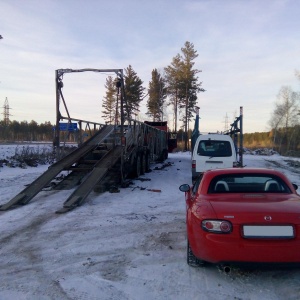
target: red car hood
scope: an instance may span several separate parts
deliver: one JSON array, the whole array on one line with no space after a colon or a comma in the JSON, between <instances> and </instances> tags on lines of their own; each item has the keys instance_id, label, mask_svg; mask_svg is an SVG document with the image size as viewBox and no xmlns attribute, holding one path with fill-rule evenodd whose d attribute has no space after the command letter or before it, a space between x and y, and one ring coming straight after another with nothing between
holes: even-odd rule
<instances>
[{"instance_id":1,"label":"red car hood","mask_svg":"<svg viewBox=\"0 0 300 300\"><path fill-rule=\"evenodd\" d=\"M294 194L282 194L278 195L272 194L229 194L231 195L222 196L216 195L210 196L209 202L210 202L216 214L218 219L227 219L236 224L245 223L257 223L266 222L264 218L266 216L270 216L272 220L267 223L287 223L300 224L300 197Z\"/></svg>"}]
</instances>

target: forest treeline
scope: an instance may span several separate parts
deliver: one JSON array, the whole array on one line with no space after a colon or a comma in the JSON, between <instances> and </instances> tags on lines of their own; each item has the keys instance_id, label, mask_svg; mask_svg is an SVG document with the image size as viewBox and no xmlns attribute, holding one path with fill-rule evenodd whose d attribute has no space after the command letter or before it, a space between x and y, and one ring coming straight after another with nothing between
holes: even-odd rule
<instances>
[{"instance_id":1,"label":"forest treeline","mask_svg":"<svg viewBox=\"0 0 300 300\"><path fill-rule=\"evenodd\" d=\"M39 124L33 120L31 122L23 121L19 122L14 120L15 121L9 121L8 123L4 121L0 121L0 142L12 142L29 141L33 142L34 141L40 141L47 142L53 140L54 126L50 122L46 122Z\"/></svg>"},{"instance_id":2,"label":"forest treeline","mask_svg":"<svg viewBox=\"0 0 300 300\"><path fill-rule=\"evenodd\" d=\"M257 148L271 148L278 152L278 153L282 155L295 156L300 157L300 125L296 125L292 127L273 129L269 132L265 132L245 133L243 136L243 143L244 147L252 149Z\"/></svg>"}]
</instances>

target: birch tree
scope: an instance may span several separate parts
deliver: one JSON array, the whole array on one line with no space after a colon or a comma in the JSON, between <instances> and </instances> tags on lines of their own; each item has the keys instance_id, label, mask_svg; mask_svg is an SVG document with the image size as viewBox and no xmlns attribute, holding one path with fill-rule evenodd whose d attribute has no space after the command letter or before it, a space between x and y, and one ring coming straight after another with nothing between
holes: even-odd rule
<instances>
[{"instance_id":1,"label":"birch tree","mask_svg":"<svg viewBox=\"0 0 300 300\"><path fill-rule=\"evenodd\" d=\"M277 101L270 120L269 123L274 131L274 144L279 144L279 152L281 149L282 144L285 144L288 151L293 135L293 133L290 129L298 124L299 116L299 93L293 91L290 86L283 86L280 90L277 96ZM280 130L281 134L279 134L279 128Z\"/></svg>"}]
</instances>

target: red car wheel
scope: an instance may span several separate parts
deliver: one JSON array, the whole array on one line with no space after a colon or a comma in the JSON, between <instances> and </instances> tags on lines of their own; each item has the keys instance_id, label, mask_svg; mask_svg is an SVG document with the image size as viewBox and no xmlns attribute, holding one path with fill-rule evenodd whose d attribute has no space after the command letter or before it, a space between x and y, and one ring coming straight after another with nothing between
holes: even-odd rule
<instances>
[{"instance_id":1,"label":"red car wheel","mask_svg":"<svg viewBox=\"0 0 300 300\"><path fill-rule=\"evenodd\" d=\"M191 247L190 249L189 241L187 241L187 264L193 267L197 267L206 265L205 264L205 261L198 259L193 253Z\"/></svg>"}]
</instances>

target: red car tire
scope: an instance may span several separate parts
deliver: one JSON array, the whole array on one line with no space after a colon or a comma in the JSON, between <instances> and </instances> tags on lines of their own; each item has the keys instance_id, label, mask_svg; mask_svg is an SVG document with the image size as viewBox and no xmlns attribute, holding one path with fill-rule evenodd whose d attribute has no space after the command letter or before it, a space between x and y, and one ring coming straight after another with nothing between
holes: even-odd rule
<instances>
[{"instance_id":1,"label":"red car tire","mask_svg":"<svg viewBox=\"0 0 300 300\"><path fill-rule=\"evenodd\" d=\"M190 247L189 241L187 241L187 264L190 266L195 267L204 266L206 262L197 258L193 253L191 248Z\"/></svg>"}]
</instances>

